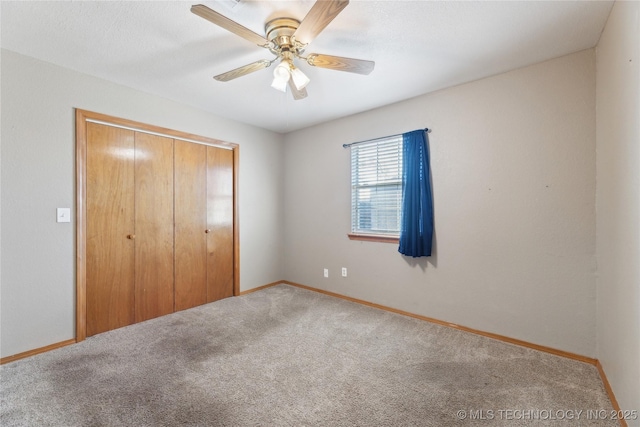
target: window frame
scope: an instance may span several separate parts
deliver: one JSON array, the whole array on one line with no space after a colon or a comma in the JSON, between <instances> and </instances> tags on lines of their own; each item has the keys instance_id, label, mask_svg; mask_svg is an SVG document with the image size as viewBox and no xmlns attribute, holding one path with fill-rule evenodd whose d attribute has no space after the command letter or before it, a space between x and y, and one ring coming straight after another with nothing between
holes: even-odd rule
<instances>
[{"instance_id":1,"label":"window frame","mask_svg":"<svg viewBox=\"0 0 640 427\"><path fill-rule=\"evenodd\" d=\"M399 243L402 202L402 169L403 165L402 156L403 144L402 135L395 135L361 142L351 147L350 158L350 185L351 189L350 222L350 231L347 235L350 240L389 243ZM365 231L357 226L359 222L357 193L357 189L369 188L376 189L391 186L400 186L395 192L396 208L397 230L390 232ZM365 165L363 159L356 159L360 150L369 150L375 153L375 166ZM362 180L369 180L366 184L358 182L360 170L371 175ZM386 172L391 171L391 178L383 179L379 175L385 173L384 168L389 168ZM372 176L376 177L375 182L371 182ZM381 157L383 161L382 166L380 161Z\"/></svg>"}]
</instances>

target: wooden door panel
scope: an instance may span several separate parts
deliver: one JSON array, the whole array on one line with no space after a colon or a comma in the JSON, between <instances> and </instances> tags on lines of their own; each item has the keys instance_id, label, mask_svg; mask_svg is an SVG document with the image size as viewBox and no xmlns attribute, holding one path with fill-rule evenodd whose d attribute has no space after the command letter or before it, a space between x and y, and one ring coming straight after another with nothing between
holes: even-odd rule
<instances>
[{"instance_id":1,"label":"wooden door panel","mask_svg":"<svg viewBox=\"0 0 640 427\"><path fill-rule=\"evenodd\" d=\"M233 151L209 146L207 150L207 221L208 227L211 231L207 234L207 301L210 302L229 297L233 295L233 229L234 225L233 162Z\"/></svg>"},{"instance_id":2,"label":"wooden door panel","mask_svg":"<svg viewBox=\"0 0 640 427\"><path fill-rule=\"evenodd\" d=\"M173 139L144 133L135 132L135 222L136 226L135 249L135 317L138 322L174 312L174 272L173 209Z\"/></svg>"},{"instance_id":3,"label":"wooden door panel","mask_svg":"<svg viewBox=\"0 0 640 427\"><path fill-rule=\"evenodd\" d=\"M126 237L134 234L134 131L93 123L87 123L87 156L86 160L87 188L86 206L87 218L86 247L86 334L90 336L134 323L134 241Z\"/></svg>"},{"instance_id":4,"label":"wooden door panel","mask_svg":"<svg viewBox=\"0 0 640 427\"><path fill-rule=\"evenodd\" d=\"M182 310L207 303L207 241L205 232L207 228L206 153L206 146L177 140L174 143L175 158L174 162L175 200L174 210L175 218L175 310Z\"/></svg>"}]
</instances>

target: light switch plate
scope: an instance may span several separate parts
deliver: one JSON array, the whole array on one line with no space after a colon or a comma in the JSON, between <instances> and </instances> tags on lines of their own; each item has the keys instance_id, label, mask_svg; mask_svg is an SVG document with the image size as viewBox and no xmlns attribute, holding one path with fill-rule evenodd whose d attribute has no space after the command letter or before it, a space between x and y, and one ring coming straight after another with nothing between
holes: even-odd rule
<instances>
[{"instance_id":1,"label":"light switch plate","mask_svg":"<svg viewBox=\"0 0 640 427\"><path fill-rule=\"evenodd\" d=\"M67 223L71 222L71 215L70 208L57 208L57 221L58 223L62 223L66 222Z\"/></svg>"}]
</instances>

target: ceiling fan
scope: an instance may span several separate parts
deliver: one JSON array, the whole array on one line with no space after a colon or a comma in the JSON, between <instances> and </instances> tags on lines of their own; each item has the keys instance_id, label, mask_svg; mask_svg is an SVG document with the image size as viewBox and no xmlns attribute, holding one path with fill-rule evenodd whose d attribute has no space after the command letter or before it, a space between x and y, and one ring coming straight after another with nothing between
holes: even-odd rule
<instances>
[{"instance_id":1,"label":"ceiling fan","mask_svg":"<svg viewBox=\"0 0 640 427\"><path fill-rule=\"evenodd\" d=\"M219 81L228 81L268 67L276 61L281 61L274 69L274 79L271 86L276 89L285 92L288 84L294 98L298 100L307 97L306 87L310 80L301 70L294 65L294 59L300 59L312 66L367 75L373 70L375 63L371 61L313 53L303 56L304 51L309 43L348 5L349 0L317 0L302 21L288 17L280 17L271 20L265 24L266 38L201 4L192 6L191 12L261 47L269 50L276 57L271 60L266 59L257 61L213 77Z\"/></svg>"}]
</instances>

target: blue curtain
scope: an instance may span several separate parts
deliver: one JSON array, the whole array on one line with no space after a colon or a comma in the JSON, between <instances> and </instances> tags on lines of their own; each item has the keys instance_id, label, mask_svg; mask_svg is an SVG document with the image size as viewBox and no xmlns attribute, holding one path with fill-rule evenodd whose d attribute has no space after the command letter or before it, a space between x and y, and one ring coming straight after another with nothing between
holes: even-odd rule
<instances>
[{"instance_id":1,"label":"blue curtain","mask_svg":"<svg viewBox=\"0 0 640 427\"><path fill-rule=\"evenodd\" d=\"M426 130L417 130L403 134L403 147L402 208L400 238L398 251L405 256L420 257L431 256L433 231L433 206L431 190L428 144L428 138Z\"/></svg>"}]
</instances>

